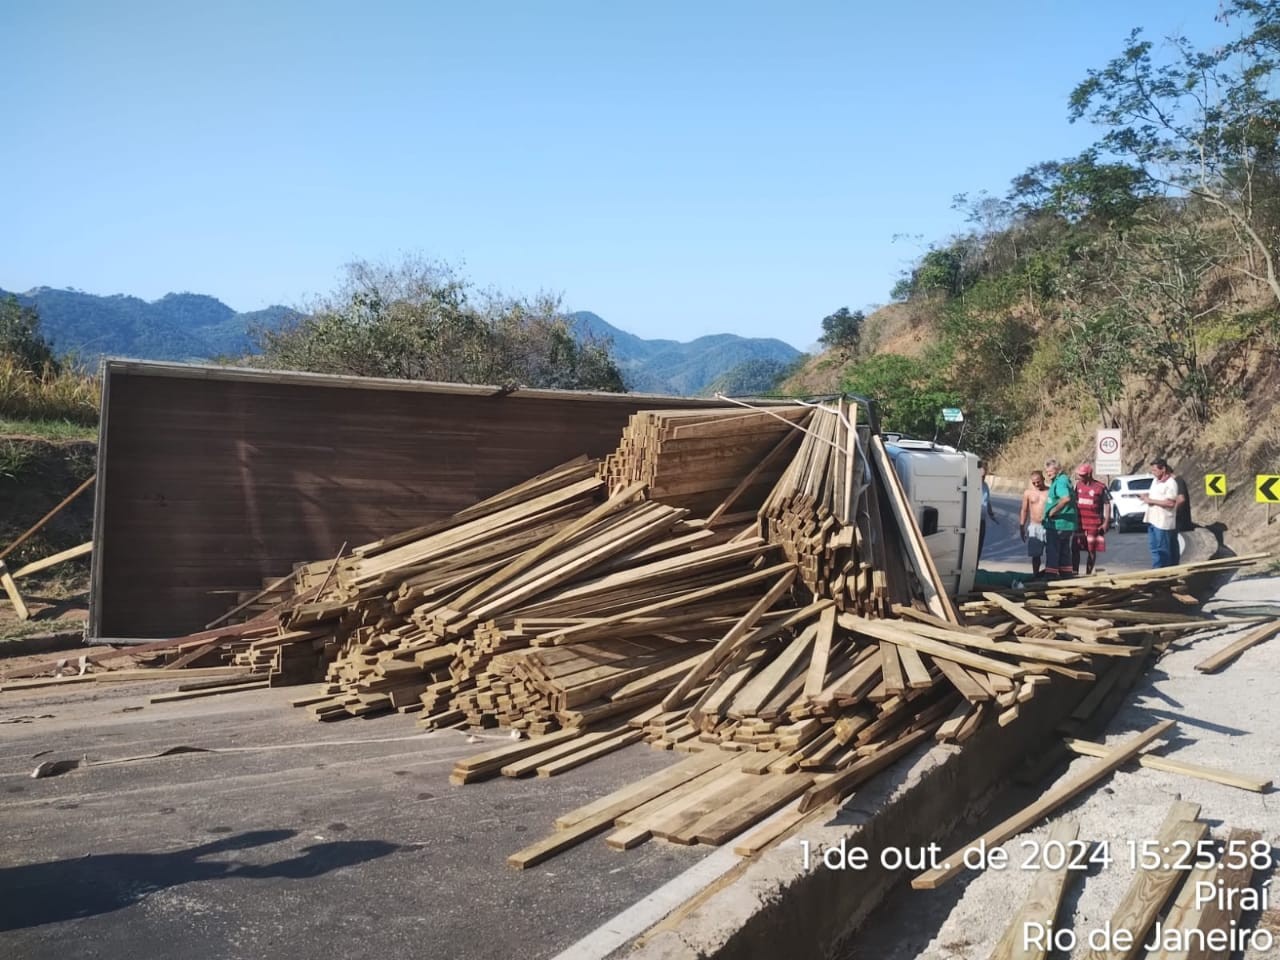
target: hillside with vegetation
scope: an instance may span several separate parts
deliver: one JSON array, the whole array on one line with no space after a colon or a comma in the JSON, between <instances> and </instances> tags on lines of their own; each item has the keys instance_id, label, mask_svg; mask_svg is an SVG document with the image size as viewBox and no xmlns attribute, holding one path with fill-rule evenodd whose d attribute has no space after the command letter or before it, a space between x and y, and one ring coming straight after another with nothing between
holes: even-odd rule
<instances>
[{"instance_id":1,"label":"hillside with vegetation","mask_svg":"<svg viewBox=\"0 0 1280 960\"><path fill-rule=\"evenodd\" d=\"M997 472L1020 477L1050 454L1074 460L1088 455L1097 427L1123 428L1127 470L1137 470L1162 452L1196 485L1203 469L1227 472L1235 481L1227 506L1251 504L1254 472L1280 472L1280 99L1274 94L1280 63L1280 3L1242 0L1223 7L1238 39L1216 50L1199 50L1182 37L1156 44L1134 30L1113 60L1087 73L1064 105L1070 120L1095 124L1100 138L1080 156L1032 163L1001 195L957 196L967 229L929 249L892 289L892 305L848 324L829 316L823 325L826 350L783 387L797 393L836 387L880 399L885 425L919 436L944 438L995 458ZM942 406L961 407L967 416L962 433L939 422Z\"/></svg>"}]
</instances>

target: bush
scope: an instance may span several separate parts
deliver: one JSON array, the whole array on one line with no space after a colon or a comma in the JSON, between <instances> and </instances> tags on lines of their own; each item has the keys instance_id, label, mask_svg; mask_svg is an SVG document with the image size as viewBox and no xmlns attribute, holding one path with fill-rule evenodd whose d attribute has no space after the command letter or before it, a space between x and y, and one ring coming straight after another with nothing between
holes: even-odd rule
<instances>
[{"instance_id":1,"label":"bush","mask_svg":"<svg viewBox=\"0 0 1280 960\"><path fill-rule=\"evenodd\" d=\"M97 378L68 368L59 370L48 365L39 373L31 371L14 355L0 353L0 417L18 420L53 420L85 425L97 424L99 414L100 392Z\"/></svg>"},{"instance_id":2,"label":"bush","mask_svg":"<svg viewBox=\"0 0 1280 960\"><path fill-rule=\"evenodd\" d=\"M0 302L0 355L12 358L14 363L27 372L36 373L51 371L56 375L60 370L60 366L47 342L39 332L40 318L34 309L22 306L15 296L11 295Z\"/></svg>"},{"instance_id":3,"label":"bush","mask_svg":"<svg viewBox=\"0 0 1280 960\"><path fill-rule=\"evenodd\" d=\"M260 328L253 334L262 354L246 361L259 366L343 375L568 389L624 390L623 379L606 343L575 336L554 297L543 295L530 300L479 292L445 265L411 259L389 266L359 262L348 265L344 283L335 293L310 305L283 328Z\"/></svg>"},{"instance_id":4,"label":"bush","mask_svg":"<svg viewBox=\"0 0 1280 960\"><path fill-rule=\"evenodd\" d=\"M960 406L959 394L937 381L934 367L925 362L894 354L877 354L858 364L848 372L842 384L843 391L875 400L878 404L882 428L925 439L932 438L941 421L941 410L945 407Z\"/></svg>"}]
</instances>

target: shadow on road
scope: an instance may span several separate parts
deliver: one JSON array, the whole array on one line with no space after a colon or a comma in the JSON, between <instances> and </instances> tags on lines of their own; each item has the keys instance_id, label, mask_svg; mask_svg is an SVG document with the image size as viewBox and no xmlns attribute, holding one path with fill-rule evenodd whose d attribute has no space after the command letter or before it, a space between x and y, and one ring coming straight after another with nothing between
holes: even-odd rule
<instances>
[{"instance_id":1,"label":"shadow on road","mask_svg":"<svg viewBox=\"0 0 1280 960\"><path fill-rule=\"evenodd\" d=\"M383 857L401 848L383 841L343 841L319 843L305 848L297 855L268 864L244 864L206 857L285 841L297 835L293 830L252 831L174 852L105 854L0 869L0 932L108 913L135 904L152 893L193 882L228 879L303 879Z\"/></svg>"}]
</instances>

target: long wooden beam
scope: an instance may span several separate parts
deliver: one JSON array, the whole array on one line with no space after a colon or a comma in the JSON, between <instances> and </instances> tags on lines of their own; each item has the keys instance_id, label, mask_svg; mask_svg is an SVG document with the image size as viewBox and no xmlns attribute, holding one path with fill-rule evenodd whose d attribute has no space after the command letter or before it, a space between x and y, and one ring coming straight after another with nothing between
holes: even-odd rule
<instances>
[{"instance_id":1,"label":"long wooden beam","mask_svg":"<svg viewBox=\"0 0 1280 960\"><path fill-rule=\"evenodd\" d=\"M1203 673L1212 673L1222 668L1237 658L1246 650L1269 639L1280 631L1280 618L1260 627L1234 642L1222 650L1195 665L1196 670Z\"/></svg>"},{"instance_id":2,"label":"long wooden beam","mask_svg":"<svg viewBox=\"0 0 1280 960\"><path fill-rule=\"evenodd\" d=\"M796 577L796 571L794 567L785 570L774 585L731 628L674 688L665 698L662 705L664 710L673 710L683 703L693 689L716 670L732 652L741 639L752 629L759 620L790 588Z\"/></svg>"},{"instance_id":3,"label":"long wooden beam","mask_svg":"<svg viewBox=\"0 0 1280 960\"><path fill-rule=\"evenodd\" d=\"M30 617L30 613L13 578L2 561L0 561L0 586L4 590L15 609L19 621L27 621Z\"/></svg>"},{"instance_id":4,"label":"long wooden beam","mask_svg":"<svg viewBox=\"0 0 1280 960\"><path fill-rule=\"evenodd\" d=\"M92 542L87 542L25 565L12 572L11 576L16 580L75 558L83 556L91 552L93 547Z\"/></svg>"},{"instance_id":5,"label":"long wooden beam","mask_svg":"<svg viewBox=\"0 0 1280 960\"><path fill-rule=\"evenodd\" d=\"M1271 779L1230 772L1150 754L1140 754L1136 759L1141 766L1165 772L1175 773L1222 784L1253 792L1263 793L1273 784ZM1067 747L1077 754L1096 757L1105 757L1109 751L1104 745L1081 739L1067 738L1065 742Z\"/></svg>"},{"instance_id":6,"label":"long wooden beam","mask_svg":"<svg viewBox=\"0 0 1280 960\"><path fill-rule=\"evenodd\" d=\"M1233 829L1229 834L1223 855L1216 863L1204 865L1190 872L1163 922L1166 938L1171 931L1179 931L1173 945L1148 952L1148 960L1225 960L1235 952L1229 948L1201 949L1205 936L1212 933L1220 934L1234 929L1243 907L1243 899L1238 893L1250 886L1254 869L1250 857L1238 857L1238 851L1249 850L1261 837L1256 831ZM1216 888L1217 894L1205 901L1199 883L1208 883Z\"/></svg>"},{"instance_id":7,"label":"long wooden beam","mask_svg":"<svg viewBox=\"0 0 1280 960\"><path fill-rule=\"evenodd\" d=\"M2 560L20 546L27 540L45 526L48 522L77 497L91 486L96 479L96 473L85 481L51 510L47 513L34 525L6 547L0 551L0 560Z\"/></svg>"},{"instance_id":8,"label":"long wooden beam","mask_svg":"<svg viewBox=\"0 0 1280 960\"><path fill-rule=\"evenodd\" d=\"M1062 865L1053 869L1043 866L1037 870L1026 901L1014 916L991 956L991 960L1044 960L1048 951L1038 945L1029 947L1025 933L1029 925L1038 925L1041 930L1056 927L1056 919L1067 887L1077 871L1067 869L1071 858L1064 858ZM1079 826L1075 821L1062 820L1055 823L1049 835L1048 844L1056 843L1066 850L1078 836Z\"/></svg>"},{"instance_id":9,"label":"long wooden beam","mask_svg":"<svg viewBox=\"0 0 1280 960\"><path fill-rule=\"evenodd\" d=\"M988 848L997 846L1027 829L1059 806L1105 777L1138 754L1145 746L1167 733L1174 724L1174 720L1164 720L1150 727L1110 751L1105 759L1048 791L1038 800L991 829L975 841L945 857L942 866L925 872L912 880L913 889L934 889L965 870L963 859L965 852L976 844L982 843Z\"/></svg>"},{"instance_id":10,"label":"long wooden beam","mask_svg":"<svg viewBox=\"0 0 1280 960\"><path fill-rule=\"evenodd\" d=\"M1199 851L1200 842L1208 830L1208 825L1197 820L1200 805L1179 800L1174 802L1158 834L1157 849L1162 858L1158 865L1150 866L1142 863L1110 921L1112 943L1105 949L1094 948L1086 954L1086 960L1132 960L1141 952L1148 933L1158 914L1186 878L1186 872L1178 869L1179 848ZM1122 930L1128 937L1115 936Z\"/></svg>"},{"instance_id":11,"label":"long wooden beam","mask_svg":"<svg viewBox=\"0 0 1280 960\"><path fill-rule=\"evenodd\" d=\"M900 529L911 563L925 592L925 601L932 613L952 623L960 624L960 618L946 591L910 505L881 437L875 435L870 442L871 458L883 482L891 509Z\"/></svg>"}]
</instances>

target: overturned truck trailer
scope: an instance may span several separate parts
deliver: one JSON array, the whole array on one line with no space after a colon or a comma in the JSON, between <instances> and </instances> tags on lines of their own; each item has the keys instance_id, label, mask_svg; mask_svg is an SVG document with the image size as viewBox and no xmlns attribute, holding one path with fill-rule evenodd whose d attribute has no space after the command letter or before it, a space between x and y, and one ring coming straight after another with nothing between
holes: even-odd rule
<instances>
[{"instance_id":1,"label":"overturned truck trailer","mask_svg":"<svg viewBox=\"0 0 1280 960\"><path fill-rule=\"evenodd\" d=\"M161 638L196 631L231 607L235 596L289 570L298 559L337 555L343 545L368 541L447 515L577 455L603 456L613 450L630 415L638 410L700 407L716 401L634 394L559 391L387 380L130 360L104 362L89 632L93 638Z\"/></svg>"}]
</instances>

